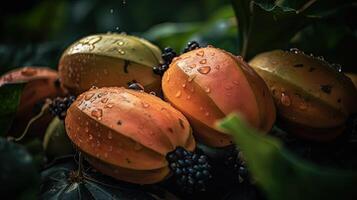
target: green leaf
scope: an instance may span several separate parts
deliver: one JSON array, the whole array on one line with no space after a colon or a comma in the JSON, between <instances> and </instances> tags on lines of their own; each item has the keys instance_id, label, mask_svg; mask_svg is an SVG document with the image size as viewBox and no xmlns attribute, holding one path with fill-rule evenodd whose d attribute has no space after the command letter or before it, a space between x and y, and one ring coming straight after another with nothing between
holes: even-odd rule
<instances>
[{"instance_id":1,"label":"green leaf","mask_svg":"<svg viewBox=\"0 0 357 200\"><path fill-rule=\"evenodd\" d=\"M225 131L233 135L235 142L242 149L249 169L256 181L266 193L269 199L280 200L298 200L302 199L306 200L310 200L322 199L326 200L343 199L357 199L357 191L355 188L357 184L357 173L349 171L339 170L314 165L304 160L300 159L285 149L279 140L270 136L265 136L249 126L237 114L231 114L219 123L219 127Z\"/></svg>"},{"instance_id":2,"label":"green leaf","mask_svg":"<svg viewBox=\"0 0 357 200\"><path fill-rule=\"evenodd\" d=\"M249 59L261 52L271 50L273 49L286 48L290 39L294 36L296 32L304 27L310 19L297 10L277 4L278 2L266 0L265 1L241 0L232 0L232 4L237 18L239 28L240 50L242 56Z\"/></svg>"},{"instance_id":3,"label":"green leaf","mask_svg":"<svg viewBox=\"0 0 357 200\"><path fill-rule=\"evenodd\" d=\"M0 158L1 162L0 167L0 181L1 185L0 190L1 197L4 199L37 199L37 193L39 189L39 174L38 174L32 158L31 156L24 147L18 144L8 141L4 138L0 138Z\"/></svg>"},{"instance_id":4,"label":"green leaf","mask_svg":"<svg viewBox=\"0 0 357 200\"><path fill-rule=\"evenodd\" d=\"M25 84L23 83L15 83L13 84L5 84L0 86L0 136L4 136L6 134L10 127L17 110L18 106L20 102L20 98Z\"/></svg>"}]
</instances>

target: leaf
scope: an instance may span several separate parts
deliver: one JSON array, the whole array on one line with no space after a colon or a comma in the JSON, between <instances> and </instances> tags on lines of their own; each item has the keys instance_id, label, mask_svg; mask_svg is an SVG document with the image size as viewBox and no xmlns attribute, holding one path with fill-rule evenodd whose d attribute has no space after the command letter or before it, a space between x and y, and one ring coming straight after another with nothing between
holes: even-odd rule
<instances>
[{"instance_id":1,"label":"leaf","mask_svg":"<svg viewBox=\"0 0 357 200\"><path fill-rule=\"evenodd\" d=\"M39 189L39 175L34 164L31 156L24 147L16 143L10 142L3 138L0 138L0 158L1 162L0 167L0 181L1 185L0 190L1 197L4 199L37 199L37 193Z\"/></svg>"},{"instance_id":2,"label":"leaf","mask_svg":"<svg viewBox=\"0 0 357 200\"><path fill-rule=\"evenodd\" d=\"M59 160L51 167L45 170L41 174L41 186L40 199L52 200L58 199L67 200L77 199L75 200L88 199L102 199L125 200L130 200L134 199L141 200L150 200L154 199L147 193L142 190L139 185L134 185L118 181L106 176L104 176L94 171L90 168L83 168L83 174L78 177L74 177L78 168L77 164L73 161L73 157L69 159L65 159Z\"/></svg>"},{"instance_id":3,"label":"leaf","mask_svg":"<svg viewBox=\"0 0 357 200\"><path fill-rule=\"evenodd\" d=\"M302 14L297 10L280 5L268 0L264 1L242 0L232 0L232 4L237 18L239 34L240 54L248 59L249 59L261 52L274 49L286 48L290 39L294 36L296 32L304 27L310 19Z\"/></svg>"},{"instance_id":4,"label":"leaf","mask_svg":"<svg viewBox=\"0 0 357 200\"><path fill-rule=\"evenodd\" d=\"M250 171L257 182L266 193L269 199L280 200L296 200L301 199L308 200L325 199L323 200L344 199L357 199L357 192L355 189L357 182L357 172L338 170L314 165L304 160L298 158L287 150L283 148L282 143L277 139L270 136L264 136L257 131L247 125L243 122L242 118L235 114L231 114L219 123L219 127L228 133L232 134L237 145L242 149Z\"/></svg>"},{"instance_id":5,"label":"leaf","mask_svg":"<svg viewBox=\"0 0 357 200\"><path fill-rule=\"evenodd\" d=\"M20 102L20 98L25 84L23 83L15 83L13 84L5 84L0 86L0 136L4 136L6 134L10 127L17 110L18 106Z\"/></svg>"}]
</instances>

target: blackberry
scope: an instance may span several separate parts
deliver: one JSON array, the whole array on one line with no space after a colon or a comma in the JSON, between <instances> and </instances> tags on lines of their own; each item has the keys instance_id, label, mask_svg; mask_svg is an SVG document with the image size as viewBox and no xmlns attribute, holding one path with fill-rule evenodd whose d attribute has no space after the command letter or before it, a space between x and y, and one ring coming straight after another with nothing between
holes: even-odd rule
<instances>
[{"instance_id":1,"label":"blackberry","mask_svg":"<svg viewBox=\"0 0 357 200\"><path fill-rule=\"evenodd\" d=\"M242 182L248 180L249 182L250 178L249 173L245 164L242 153L239 149L233 148L229 150L228 150L225 156L224 163L224 164L228 169L233 171L236 176L238 176L240 182Z\"/></svg>"},{"instance_id":2,"label":"blackberry","mask_svg":"<svg viewBox=\"0 0 357 200\"><path fill-rule=\"evenodd\" d=\"M64 97L57 97L54 99L52 101L49 106L49 111L50 111L52 115L59 117L59 119L64 120L66 116L66 112L67 110L74 101L75 101L76 97L71 95L72 96Z\"/></svg>"},{"instance_id":3,"label":"blackberry","mask_svg":"<svg viewBox=\"0 0 357 200\"><path fill-rule=\"evenodd\" d=\"M144 91L144 87L139 83L138 83L135 81L131 82L128 83L128 88L133 90Z\"/></svg>"},{"instance_id":4,"label":"blackberry","mask_svg":"<svg viewBox=\"0 0 357 200\"><path fill-rule=\"evenodd\" d=\"M212 178L210 171L211 166L208 163L207 156L203 155L198 152L190 152L185 149L181 147L177 147L175 150L167 154L166 158L169 162L169 166L175 176L176 182L180 187L183 192L188 193L192 193L196 191L206 191L207 182Z\"/></svg>"},{"instance_id":5,"label":"blackberry","mask_svg":"<svg viewBox=\"0 0 357 200\"><path fill-rule=\"evenodd\" d=\"M163 52L161 56L164 61L164 63L163 63L158 66L153 67L153 71L154 73L159 75L162 76L166 70L167 70L173 59L174 58L177 56L176 52L171 48L170 47L166 47Z\"/></svg>"},{"instance_id":6,"label":"blackberry","mask_svg":"<svg viewBox=\"0 0 357 200\"><path fill-rule=\"evenodd\" d=\"M184 53L200 48L200 46L198 42L196 41L192 41L188 42L186 47L184 48L183 53Z\"/></svg>"}]
</instances>

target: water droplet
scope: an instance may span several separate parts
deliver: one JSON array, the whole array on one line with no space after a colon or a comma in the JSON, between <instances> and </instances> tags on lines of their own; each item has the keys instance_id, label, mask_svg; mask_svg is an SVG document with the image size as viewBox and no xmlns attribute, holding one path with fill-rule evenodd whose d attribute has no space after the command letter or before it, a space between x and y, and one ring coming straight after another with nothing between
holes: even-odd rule
<instances>
[{"instance_id":1,"label":"water droplet","mask_svg":"<svg viewBox=\"0 0 357 200\"><path fill-rule=\"evenodd\" d=\"M191 99L191 95L187 95L186 99L189 100Z\"/></svg>"},{"instance_id":2,"label":"water droplet","mask_svg":"<svg viewBox=\"0 0 357 200\"><path fill-rule=\"evenodd\" d=\"M116 30L118 31L119 29L118 25L115 29Z\"/></svg>"},{"instance_id":3,"label":"water droplet","mask_svg":"<svg viewBox=\"0 0 357 200\"><path fill-rule=\"evenodd\" d=\"M204 59L198 62L201 64L206 64L208 62L206 61L208 60Z\"/></svg>"},{"instance_id":4,"label":"water droplet","mask_svg":"<svg viewBox=\"0 0 357 200\"><path fill-rule=\"evenodd\" d=\"M31 68L27 67L25 67L25 68L21 70L21 74L25 76L32 76L36 74L37 74L37 73L36 69Z\"/></svg>"},{"instance_id":5,"label":"water droplet","mask_svg":"<svg viewBox=\"0 0 357 200\"><path fill-rule=\"evenodd\" d=\"M135 143L134 148L134 150L138 151L142 149L144 147L139 143Z\"/></svg>"},{"instance_id":6,"label":"water droplet","mask_svg":"<svg viewBox=\"0 0 357 200\"><path fill-rule=\"evenodd\" d=\"M204 74L208 74L210 72L211 68L208 66L203 66L205 67L200 67L198 70L199 73Z\"/></svg>"},{"instance_id":7,"label":"water droplet","mask_svg":"<svg viewBox=\"0 0 357 200\"><path fill-rule=\"evenodd\" d=\"M147 108L151 106L150 105L144 102L142 102L142 103L143 108Z\"/></svg>"},{"instance_id":8,"label":"water droplet","mask_svg":"<svg viewBox=\"0 0 357 200\"><path fill-rule=\"evenodd\" d=\"M198 65L195 64L193 64L188 67L193 68L194 68Z\"/></svg>"},{"instance_id":9,"label":"water droplet","mask_svg":"<svg viewBox=\"0 0 357 200\"><path fill-rule=\"evenodd\" d=\"M103 107L106 108L112 108L113 106L113 104L107 104Z\"/></svg>"},{"instance_id":10,"label":"water droplet","mask_svg":"<svg viewBox=\"0 0 357 200\"><path fill-rule=\"evenodd\" d=\"M109 138L107 139L112 139L113 135L112 136L112 132L109 132L107 136Z\"/></svg>"},{"instance_id":11,"label":"water droplet","mask_svg":"<svg viewBox=\"0 0 357 200\"><path fill-rule=\"evenodd\" d=\"M204 52L205 51L201 50L197 52L196 55L202 57L204 56Z\"/></svg>"},{"instance_id":12,"label":"water droplet","mask_svg":"<svg viewBox=\"0 0 357 200\"><path fill-rule=\"evenodd\" d=\"M211 114L208 112L209 111L205 112L205 116L207 116L207 117Z\"/></svg>"},{"instance_id":13,"label":"water droplet","mask_svg":"<svg viewBox=\"0 0 357 200\"><path fill-rule=\"evenodd\" d=\"M211 91L212 90L208 87L206 87L205 90L206 93L210 93Z\"/></svg>"},{"instance_id":14,"label":"water droplet","mask_svg":"<svg viewBox=\"0 0 357 200\"><path fill-rule=\"evenodd\" d=\"M179 98L181 95L182 94L181 91L177 91L177 94L176 92L175 97Z\"/></svg>"},{"instance_id":15,"label":"water droplet","mask_svg":"<svg viewBox=\"0 0 357 200\"><path fill-rule=\"evenodd\" d=\"M214 69L219 70L220 69L220 65L218 65L214 67L216 68Z\"/></svg>"},{"instance_id":16,"label":"water droplet","mask_svg":"<svg viewBox=\"0 0 357 200\"><path fill-rule=\"evenodd\" d=\"M89 132L89 128L87 127L85 127L85 132L88 133Z\"/></svg>"},{"instance_id":17,"label":"water droplet","mask_svg":"<svg viewBox=\"0 0 357 200\"><path fill-rule=\"evenodd\" d=\"M103 114L103 113L102 109L98 108L99 109L94 109L91 113L92 116L98 118L96 119L101 120L101 118Z\"/></svg>"},{"instance_id":18,"label":"water droplet","mask_svg":"<svg viewBox=\"0 0 357 200\"><path fill-rule=\"evenodd\" d=\"M281 99L280 99L282 104L285 106L290 106L291 105L291 101L288 95L286 95L283 91L281 94Z\"/></svg>"},{"instance_id":19,"label":"water droplet","mask_svg":"<svg viewBox=\"0 0 357 200\"><path fill-rule=\"evenodd\" d=\"M93 135L91 134L89 134L89 140L92 140L93 139Z\"/></svg>"},{"instance_id":20,"label":"water droplet","mask_svg":"<svg viewBox=\"0 0 357 200\"><path fill-rule=\"evenodd\" d=\"M118 54L124 55L125 53L125 51L121 49L116 50L120 53Z\"/></svg>"},{"instance_id":21,"label":"water droplet","mask_svg":"<svg viewBox=\"0 0 357 200\"><path fill-rule=\"evenodd\" d=\"M232 84L239 85L239 82L236 80L232 81L234 83Z\"/></svg>"},{"instance_id":22,"label":"water droplet","mask_svg":"<svg viewBox=\"0 0 357 200\"><path fill-rule=\"evenodd\" d=\"M110 13L113 14L114 10L112 9L110 9Z\"/></svg>"},{"instance_id":23,"label":"water droplet","mask_svg":"<svg viewBox=\"0 0 357 200\"><path fill-rule=\"evenodd\" d=\"M183 83L182 86L182 88L186 88L186 83Z\"/></svg>"},{"instance_id":24,"label":"water droplet","mask_svg":"<svg viewBox=\"0 0 357 200\"><path fill-rule=\"evenodd\" d=\"M188 82L191 82L195 79L196 75L197 74L192 74L194 75L190 75L188 78Z\"/></svg>"},{"instance_id":25,"label":"water droplet","mask_svg":"<svg viewBox=\"0 0 357 200\"><path fill-rule=\"evenodd\" d=\"M192 94L195 90L196 89L192 86L190 89L190 91Z\"/></svg>"},{"instance_id":26,"label":"water droplet","mask_svg":"<svg viewBox=\"0 0 357 200\"><path fill-rule=\"evenodd\" d=\"M156 93L154 91L150 91L152 92L149 92L149 94L156 96Z\"/></svg>"},{"instance_id":27,"label":"water droplet","mask_svg":"<svg viewBox=\"0 0 357 200\"><path fill-rule=\"evenodd\" d=\"M102 99L101 100L102 103L107 103L108 102L108 98L104 98Z\"/></svg>"}]
</instances>

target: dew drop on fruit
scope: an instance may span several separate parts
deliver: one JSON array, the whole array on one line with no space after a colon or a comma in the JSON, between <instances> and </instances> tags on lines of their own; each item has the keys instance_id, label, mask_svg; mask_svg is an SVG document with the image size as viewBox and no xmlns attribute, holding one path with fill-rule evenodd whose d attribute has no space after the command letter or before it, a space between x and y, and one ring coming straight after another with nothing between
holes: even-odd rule
<instances>
[{"instance_id":1,"label":"dew drop on fruit","mask_svg":"<svg viewBox=\"0 0 357 200\"><path fill-rule=\"evenodd\" d=\"M85 127L85 132L88 133L89 132L89 128L87 127Z\"/></svg>"},{"instance_id":2,"label":"dew drop on fruit","mask_svg":"<svg viewBox=\"0 0 357 200\"><path fill-rule=\"evenodd\" d=\"M223 87L227 90L230 90L234 87L232 85L228 84Z\"/></svg>"},{"instance_id":3,"label":"dew drop on fruit","mask_svg":"<svg viewBox=\"0 0 357 200\"><path fill-rule=\"evenodd\" d=\"M214 68L217 70L221 69L220 68L220 65L216 65Z\"/></svg>"},{"instance_id":4,"label":"dew drop on fruit","mask_svg":"<svg viewBox=\"0 0 357 200\"><path fill-rule=\"evenodd\" d=\"M189 100L191 99L191 95L187 95L186 99Z\"/></svg>"},{"instance_id":5,"label":"dew drop on fruit","mask_svg":"<svg viewBox=\"0 0 357 200\"><path fill-rule=\"evenodd\" d=\"M93 135L91 134L89 134L89 140L92 140L93 139Z\"/></svg>"},{"instance_id":6,"label":"dew drop on fruit","mask_svg":"<svg viewBox=\"0 0 357 200\"><path fill-rule=\"evenodd\" d=\"M202 60L198 62L201 64L206 64L207 62L207 60L206 59L202 59Z\"/></svg>"},{"instance_id":7,"label":"dew drop on fruit","mask_svg":"<svg viewBox=\"0 0 357 200\"><path fill-rule=\"evenodd\" d=\"M102 103L107 103L108 102L108 98L104 98L102 99L101 100Z\"/></svg>"},{"instance_id":8,"label":"dew drop on fruit","mask_svg":"<svg viewBox=\"0 0 357 200\"><path fill-rule=\"evenodd\" d=\"M36 74L37 72L35 69L26 67L25 68L21 70L21 74L25 76L32 76Z\"/></svg>"},{"instance_id":9,"label":"dew drop on fruit","mask_svg":"<svg viewBox=\"0 0 357 200\"><path fill-rule=\"evenodd\" d=\"M210 93L211 91L212 90L208 87L206 87L205 90L206 93Z\"/></svg>"},{"instance_id":10,"label":"dew drop on fruit","mask_svg":"<svg viewBox=\"0 0 357 200\"><path fill-rule=\"evenodd\" d=\"M205 116L209 117L208 116L211 114L209 112L205 112Z\"/></svg>"},{"instance_id":11,"label":"dew drop on fruit","mask_svg":"<svg viewBox=\"0 0 357 200\"><path fill-rule=\"evenodd\" d=\"M200 67L198 70L199 73L204 74L208 74L209 73L211 69L210 66L203 66L205 67Z\"/></svg>"},{"instance_id":12,"label":"dew drop on fruit","mask_svg":"<svg viewBox=\"0 0 357 200\"><path fill-rule=\"evenodd\" d=\"M138 151L142 149L144 147L139 143L135 143L134 148L134 150Z\"/></svg>"},{"instance_id":13,"label":"dew drop on fruit","mask_svg":"<svg viewBox=\"0 0 357 200\"><path fill-rule=\"evenodd\" d=\"M113 104L107 104L103 107L106 108L112 108L113 106Z\"/></svg>"},{"instance_id":14,"label":"dew drop on fruit","mask_svg":"<svg viewBox=\"0 0 357 200\"><path fill-rule=\"evenodd\" d=\"M204 52L205 51L201 50L197 52L196 55L202 57L204 56Z\"/></svg>"},{"instance_id":15,"label":"dew drop on fruit","mask_svg":"<svg viewBox=\"0 0 357 200\"><path fill-rule=\"evenodd\" d=\"M176 92L178 93L175 94L175 97L179 98L181 95L182 94L180 90Z\"/></svg>"},{"instance_id":16,"label":"dew drop on fruit","mask_svg":"<svg viewBox=\"0 0 357 200\"><path fill-rule=\"evenodd\" d=\"M186 88L186 83L183 83L182 86L182 88Z\"/></svg>"},{"instance_id":17,"label":"dew drop on fruit","mask_svg":"<svg viewBox=\"0 0 357 200\"><path fill-rule=\"evenodd\" d=\"M232 84L239 85L239 82L236 80L232 81L234 83Z\"/></svg>"},{"instance_id":18,"label":"dew drop on fruit","mask_svg":"<svg viewBox=\"0 0 357 200\"><path fill-rule=\"evenodd\" d=\"M92 116L98 118L96 119L100 119L102 117L103 113L102 109L98 108L99 109L94 109L91 113Z\"/></svg>"},{"instance_id":19,"label":"dew drop on fruit","mask_svg":"<svg viewBox=\"0 0 357 200\"><path fill-rule=\"evenodd\" d=\"M290 106L291 104L291 102L290 97L283 92L281 95L281 99L280 99L282 104L285 106Z\"/></svg>"},{"instance_id":20,"label":"dew drop on fruit","mask_svg":"<svg viewBox=\"0 0 357 200\"><path fill-rule=\"evenodd\" d=\"M142 102L142 103L143 108L147 108L151 106L150 105L144 102Z\"/></svg>"},{"instance_id":21,"label":"dew drop on fruit","mask_svg":"<svg viewBox=\"0 0 357 200\"><path fill-rule=\"evenodd\" d=\"M109 138L107 139L112 139L113 135L112 136L112 132L109 132L107 136Z\"/></svg>"}]
</instances>

